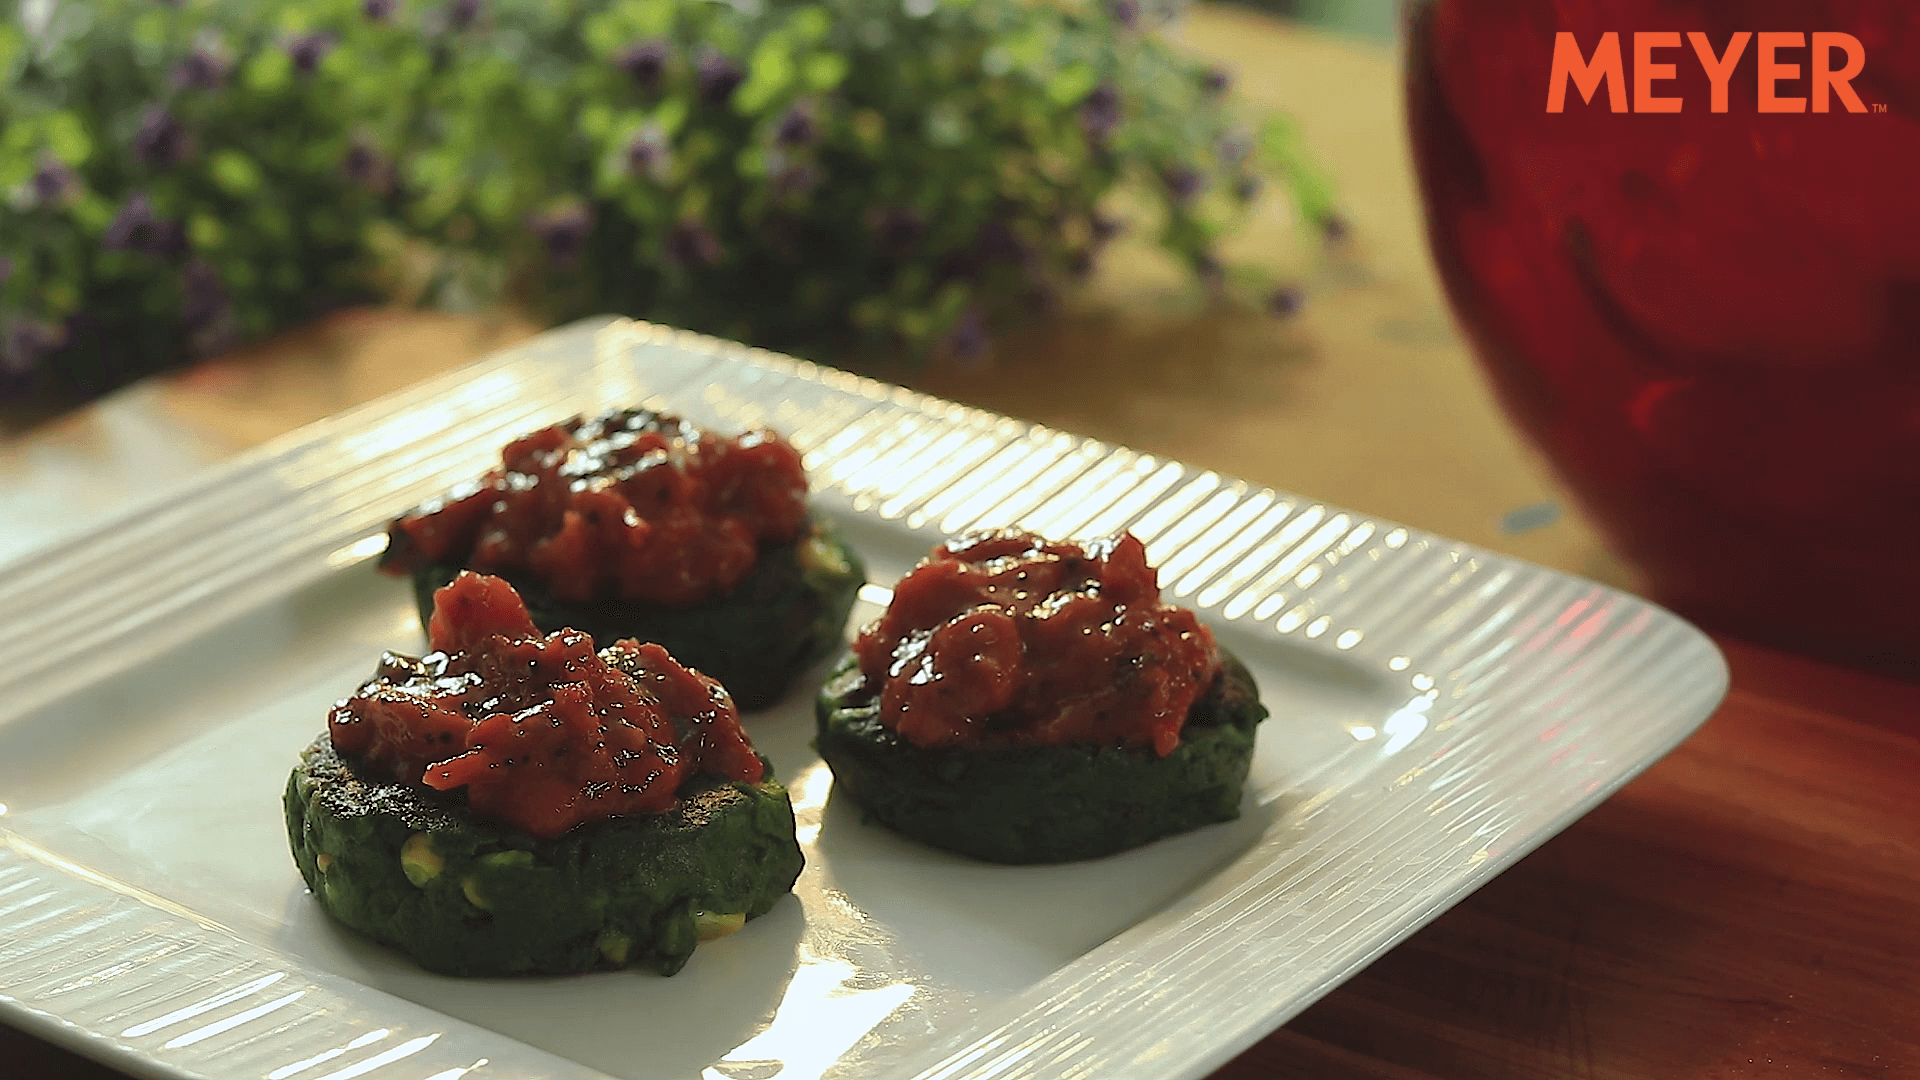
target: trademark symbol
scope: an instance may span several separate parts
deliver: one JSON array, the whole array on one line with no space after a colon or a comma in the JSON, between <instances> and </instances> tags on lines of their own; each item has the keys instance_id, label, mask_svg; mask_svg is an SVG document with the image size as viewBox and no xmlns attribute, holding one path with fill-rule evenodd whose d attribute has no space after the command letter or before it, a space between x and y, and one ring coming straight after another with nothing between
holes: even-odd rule
<instances>
[{"instance_id":1,"label":"trademark symbol","mask_svg":"<svg viewBox=\"0 0 1920 1080\"><path fill-rule=\"evenodd\" d=\"M1884 113L1888 112L1888 105L1884 103L1873 103L1869 106L1872 113Z\"/></svg>"}]
</instances>

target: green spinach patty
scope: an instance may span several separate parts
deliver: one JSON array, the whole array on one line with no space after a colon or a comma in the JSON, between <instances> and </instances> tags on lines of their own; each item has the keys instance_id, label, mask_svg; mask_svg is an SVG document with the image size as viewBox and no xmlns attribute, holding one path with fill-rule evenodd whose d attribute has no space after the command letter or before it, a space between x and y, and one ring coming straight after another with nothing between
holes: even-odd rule
<instances>
[{"instance_id":1,"label":"green spinach patty","mask_svg":"<svg viewBox=\"0 0 1920 1080\"><path fill-rule=\"evenodd\" d=\"M924 843L991 862L1022 864L1062 862L1103 856L1206 825L1236 818L1254 746L1256 727L1268 714L1244 665L1223 651L1221 672L1191 708L1177 747L1164 758L1144 749L1072 745L989 748L919 748L880 723L878 696L866 690L857 660L851 655L835 669L818 698L816 749L832 769L836 791L853 797L874 820Z\"/></svg>"},{"instance_id":2,"label":"green spinach patty","mask_svg":"<svg viewBox=\"0 0 1920 1080\"><path fill-rule=\"evenodd\" d=\"M667 812L593 820L546 840L477 818L453 798L418 785L364 780L324 736L306 749L286 788L284 804L292 850L301 874L325 910L338 921L378 941L400 948L430 971L463 976L552 975L640 965L670 976L685 964L698 942L730 932L767 911L790 890L803 865L787 793L770 778L758 785L700 778L681 791L679 803Z\"/></svg>"},{"instance_id":3,"label":"green spinach patty","mask_svg":"<svg viewBox=\"0 0 1920 1080\"><path fill-rule=\"evenodd\" d=\"M842 645L845 624L860 586L866 582L865 569L857 554L819 519L810 517L808 528L797 541L763 547L751 573L728 593L690 607L666 607L606 597L583 605L559 600L533 575L501 574L523 598L536 625L546 632L571 627L606 645L625 638L662 644L677 660L722 683L742 711L762 709L778 700L800 673ZM423 627L431 620L434 593L457 577L461 566L435 562L413 571L412 580Z\"/></svg>"}]
</instances>

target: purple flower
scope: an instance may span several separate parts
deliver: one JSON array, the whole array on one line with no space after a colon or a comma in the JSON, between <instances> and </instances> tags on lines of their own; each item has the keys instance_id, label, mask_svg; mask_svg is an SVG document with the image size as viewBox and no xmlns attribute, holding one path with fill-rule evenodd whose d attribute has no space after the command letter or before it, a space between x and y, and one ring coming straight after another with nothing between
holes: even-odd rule
<instances>
[{"instance_id":1,"label":"purple flower","mask_svg":"<svg viewBox=\"0 0 1920 1080\"><path fill-rule=\"evenodd\" d=\"M332 34L320 31L295 36L286 43L286 50L296 72L302 75L310 75L316 70L336 45Z\"/></svg>"},{"instance_id":2,"label":"purple flower","mask_svg":"<svg viewBox=\"0 0 1920 1080\"><path fill-rule=\"evenodd\" d=\"M1304 303L1304 294L1296 287L1288 286L1275 289L1266 297L1265 306L1268 312L1276 317L1285 318L1296 314Z\"/></svg>"},{"instance_id":3,"label":"purple flower","mask_svg":"<svg viewBox=\"0 0 1920 1080\"><path fill-rule=\"evenodd\" d=\"M708 52L701 57L696 68L696 85L700 98L713 105L725 105L745 77L744 71L734 60L716 52Z\"/></svg>"},{"instance_id":4,"label":"purple flower","mask_svg":"<svg viewBox=\"0 0 1920 1080\"><path fill-rule=\"evenodd\" d=\"M182 269L180 279L183 300L182 319L189 328L198 328L210 324L222 315L229 306L229 297L216 268L203 259L193 259Z\"/></svg>"},{"instance_id":5,"label":"purple flower","mask_svg":"<svg viewBox=\"0 0 1920 1080\"><path fill-rule=\"evenodd\" d=\"M1185 203L1190 201L1206 187L1206 177L1201 172L1187 165L1173 165L1162 172L1162 180L1172 198L1178 203Z\"/></svg>"},{"instance_id":6,"label":"purple flower","mask_svg":"<svg viewBox=\"0 0 1920 1080\"><path fill-rule=\"evenodd\" d=\"M363 16L370 21L383 22L392 16L397 6L397 0L362 0L361 9Z\"/></svg>"},{"instance_id":7,"label":"purple flower","mask_svg":"<svg viewBox=\"0 0 1920 1080\"><path fill-rule=\"evenodd\" d=\"M40 207L51 208L63 205L79 186L78 178L72 169L57 159L45 157L31 178L31 187L36 202Z\"/></svg>"},{"instance_id":8,"label":"purple flower","mask_svg":"<svg viewBox=\"0 0 1920 1080\"><path fill-rule=\"evenodd\" d=\"M110 250L139 251L171 260L183 255L186 247L184 231L179 224L156 216L153 212L149 196L142 191L131 196L118 212L103 235L102 244Z\"/></svg>"},{"instance_id":9,"label":"purple flower","mask_svg":"<svg viewBox=\"0 0 1920 1080\"><path fill-rule=\"evenodd\" d=\"M908 207L895 207L880 211L869 220L876 248L885 255L898 257L906 255L920 243L927 230L926 220L918 210Z\"/></svg>"},{"instance_id":10,"label":"purple flower","mask_svg":"<svg viewBox=\"0 0 1920 1080\"><path fill-rule=\"evenodd\" d=\"M650 40L629 45L614 58L616 66L633 78L642 89L650 93L657 91L663 79L669 56L668 46L664 41Z\"/></svg>"},{"instance_id":11,"label":"purple flower","mask_svg":"<svg viewBox=\"0 0 1920 1080\"><path fill-rule=\"evenodd\" d=\"M1249 174L1240 176L1235 179L1233 187L1233 195L1242 202L1251 202L1258 196L1263 187L1263 182L1259 176Z\"/></svg>"},{"instance_id":12,"label":"purple flower","mask_svg":"<svg viewBox=\"0 0 1920 1080\"><path fill-rule=\"evenodd\" d=\"M577 204L548 211L534 217L529 223L529 228L542 243L550 261L556 265L565 266L577 261L584 252L592 230L593 218L590 208Z\"/></svg>"},{"instance_id":13,"label":"purple flower","mask_svg":"<svg viewBox=\"0 0 1920 1080\"><path fill-rule=\"evenodd\" d=\"M971 366L986 355L991 343L981 316L977 310L970 309L963 314L947 334L943 343L944 350L950 357L966 366Z\"/></svg>"},{"instance_id":14,"label":"purple flower","mask_svg":"<svg viewBox=\"0 0 1920 1080\"><path fill-rule=\"evenodd\" d=\"M342 172L349 180L365 189L383 194L392 190L395 179L395 169L392 161L382 154L375 145L363 139L355 139L349 146L342 162Z\"/></svg>"},{"instance_id":15,"label":"purple flower","mask_svg":"<svg viewBox=\"0 0 1920 1080\"><path fill-rule=\"evenodd\" d=\"M1115 23L1126 29L1133 29L1137 26L1141 11L1139 0L1109 0L1108 13Z\"/></svg>"},{"instance_id":16,"label":"purple flower","mask_svg":"<svg viewBox=\"0 0 1920 1080\"><path fill-rule=\"evenodd\" d=\"M150 166L163 167L179 163L190 155L190 142L186 131L163 105L154 104L148 107L143 114L132 140L132 150L137 159Z\"/></svg>"},{"instance_id":17,"label":"purple flower","mask_svg":"<svg viewBox=\"0 0 1920 1080\"><path fill-rule=\"evenodd\" d=\"M349 148L343 162L343 170L350 179L363 183L371 179L375 174L379 165L378 155L372 147L363 142L355 141Z\"/></svg>"},{"instance_id":18,"label":"purple flower","mask_svg":"<svg viewBox=\"0 0 1920 1080\"><path fill-rule=\"evenodd\" d=\"M1226 71L1217 67L1208 69L1202 76L1201 86L1209 95L1220 96L1226 94L1232 85L1232 76Z\"/></svg>"},{"instance_id":19,"label":"purple flower","mask_svg":"<svg viewBox=\"0 0 1920 1080\"><path fill-rule=\"evenodd\" d=\"M484 8L483 0L451 0L445 11L445 22L447 27L456 32L465 30L471 27L479 20Z\"/></svg>"},{"instance_id":20,"label":"purple flower","mask_svg":"<svg viewBox=\"0 0 1920 1080\"><path fill-rule=\"evenodd\" d=\"M629 169L636 176L660 182L666 179L672 167L672 155L664 131L657 126L651 125L631 138L626 149Z\"/></svg>"},{"instance_id":21,"label":"purple flower","mask_svg":"<svg viewBox=\"0 0 1920 1080\"><path fill-rule=\"evenodd\" d=\"M1220 138L1216 146L1216 152L1221 161L1230 165L1237 164L1247 159L1252 152L1253 146L1251 139L1243 132L1230 132Z\"/></svg>"},{"instance_id":22,"label":"purple flower","mask_svg":"<svg viewBox=\"0 0 1920 1080\"><path fill-rule=\"evenodd\" d=\"M1023 297L1029 310L1040 315L1051 315L1059 311L1061 306L1059 293L1053 288L1043 283L1029 287Z\"/></svg>"},{"instance_id":23,"label":"purple flower","mask_svg":"<svg viewBox=\"0 0 1920 1080\"><path fill-rule=\"evenodd\" d=\"M1020 263L1026 261L1032 251L1028 243L1003 221L991 220L980 229L974 240L974 251L982 265L990 265L998 263Z\"/></svg>"},{"instance_id":24,"label":"purple flower","mask_svg":"<svg viewBox=\"0 0 1920 1080\"><path fill-rule=\"evenodd\" d=\"M189 334L191 351L200 356L223 351L235 344L239 337L237 320L234 316L230 297L216 268L203 259L194 259L182 269L180 280L182 299L181 322Z\"/></svg>"},{"instance_id":25,"label":"purple flower","mask_svg":"<svg viewBox=\"0 0 1920 1080\"><path fill-rule=\"evenodd\" d=\"M810 145L819 138L819 130L810 109L803 105L795 105L784 114L775 127L774 140L777 145L791 147Z\"/></svg>"},{"instance_id":26,"label":"purple flower","mask_svg":"<svg viewBox=\"0 0 1920 1080\"><path fill-rule=\"evenodd\" d=\"M1334 213L1329 213L1320 221L1320 228L1324 239L1329 242L1338 242L1346 238L1351 230L1344 217Z\"/></svg>"},{"instance_id":27,"label":"purple flower","mask_svg":"<svg viewBox=\"0 0 1920 1080\"><path fill-rule=\"evenodd\" d=\"M217 40L202 40L173 68L172 81L176 88L217 89L225 85L231 69L231 58Z\"/></svg>"},{"instance_id":28,"label":"purple flower","mask_svg":"<svg viewBox=\"0 0 1920 1080\"><path fill-rule=\"evenodd\" d=\"M808 162L796 162L785 167L775 174L771 181L773 190L777 197L790 199L803 197L817 188L823 178L819 170Z\"/></svg>"},{"instance_id":29,"label":"purple flower","mask_svg":"<svg viewBox=\"0 0 1920 1080\"><path fill-rule=\"evenodd\" d=\"M697 221L682 221L672 227L665 238L664 253L669 261L689 269L698 269L713 266L722 259L723 250L717 238L705 224Z\"/></svg>"},{"instance_id":30,"label":"purple flower","mask_svg":"<svg viewBox=\"0 0 1920 1080\"><path fill-rule=\"evenodd\" d=\"M1091 237L1095 244L1104 244L1118 236L1125 229L1125 222L1096 210L1090 214L1088 221Z\"/></svg>"},{"instance_id":31,"label":"purple flower","mask_svg":"<svg viewBox=\"0 0 1920 1080\"><path fill-rule=\"evenodd\" d=\"M1205 285L1211 289L1217 289L1226 281L1224 268L1217 258L1210 253L1203 252L1192 257L1192 268Z\"/></svg>"},{"instance_id":32,"label":"purple flower","mask_svg":"<svg viewBox=\"0 0 1920 1080\"><path fill-rule=\"evenodd\" d=\"M1117 90L1109 84L1102 84L1089 93L1079 106L1080 125L1091 140L1102 141L1118 127L1122 119L1120 98Z\"/></svg>"}]
</instances>

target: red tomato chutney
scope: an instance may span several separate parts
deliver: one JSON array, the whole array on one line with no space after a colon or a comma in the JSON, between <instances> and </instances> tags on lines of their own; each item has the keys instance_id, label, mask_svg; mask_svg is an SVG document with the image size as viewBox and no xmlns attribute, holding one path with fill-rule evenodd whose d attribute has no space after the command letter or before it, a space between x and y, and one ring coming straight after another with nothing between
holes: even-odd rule
<instances>
[{"instance_id":1,"label":"red tomato chutney","mask_svg":"<svg viewBox=\"0 0 1920 1080\"><path fill-rule=\"evenodd\" d=\"M669 810L684 782L698 773L755 784L763 778L763 766L740 726L736 709L720 684L678 664L661 646L624 640L597 654L591 637L571 629L540 635L516 591L500 579L464 572L437 593L428 635L433 652L418 659L387 653L375 678L334 707L328 721L333 747L386 779L450 791L464 786L471 810L542 838L555 836L587 820Z\"/></svg>"},{"instance_id":2,"label":"red tomato chutney","mask_svg":"<svg viewBox=\"0 0 1920 1080\"><path fill-rule=\"evenodd\" d=\"M581 603L609 594L631 601L683 607L712 598L737 585L754 567L760 546L797 539L805 525L807 484L798 450L770 430L757 429L729 439L671 416L645 410L624 410L550 426L512 441L502 451L502 464L479 479L392 522L384 570L402 576L431 563L452 564L486 574L530 573L560 600Z\"/></svg>"},{"instance_id":3,"label":"red tomato chutney","mask_svg":"<svg viewBox=\"0 0 1920 1080\"><path fill-rule=\"evenodd\" d=\"M970 534L940 546L897 584L886 614L863 629L854 646L866 686L879 688L880 722L919 748L1086 744L1142 748L1164 757L1179 745L1181 729L1195 700L1214 680L1222 663L1212 634L1190 611L1160 602L1156 572L1147 565L1143 543L1128 533L1083 547L1010 531Z\"/></svg>"}]
</instances>

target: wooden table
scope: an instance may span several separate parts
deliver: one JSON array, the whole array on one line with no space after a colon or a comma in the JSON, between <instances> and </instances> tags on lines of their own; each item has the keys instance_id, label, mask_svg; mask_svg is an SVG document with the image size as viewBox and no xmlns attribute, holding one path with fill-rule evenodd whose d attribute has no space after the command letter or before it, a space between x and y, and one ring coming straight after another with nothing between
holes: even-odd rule
<instances>
[{"instance_id":1,"label":"wooden table","mask_svg":"<svg viewBox=\"0 0 1920 1080\"><path fill-rule=\"evenodd\" d=\"M1221 1071L1222 1080L1480 1078L1920 1077L1920 688L1722 639L1734 672L1731 697L1700 733L1620 794ZM1277 212L1256 219L1235 246L1307 283L1309 306L1290 322L1199 306L1154 259L1136 248L1108 265L1087 297L1056 322L1001 342L987 371L924 371L916 381L931 392L1390 517L1625 588L1635 587L1500 416L1453 329L1423 246L1391 51L1309 32L1246 12L1199 9L1183 30L1188 46L1230 66L1254 106L1292 111L1339 183L1356 237L1323 257ZM179 375L147 381L89 407L0 439L0 557L80 528L138 494L306 423L530 335L537 326L508 314L474 317L357 310ZM0 1027L0 1075L110 1078L112 1072Z\"/></svg>"}]
</instances>

